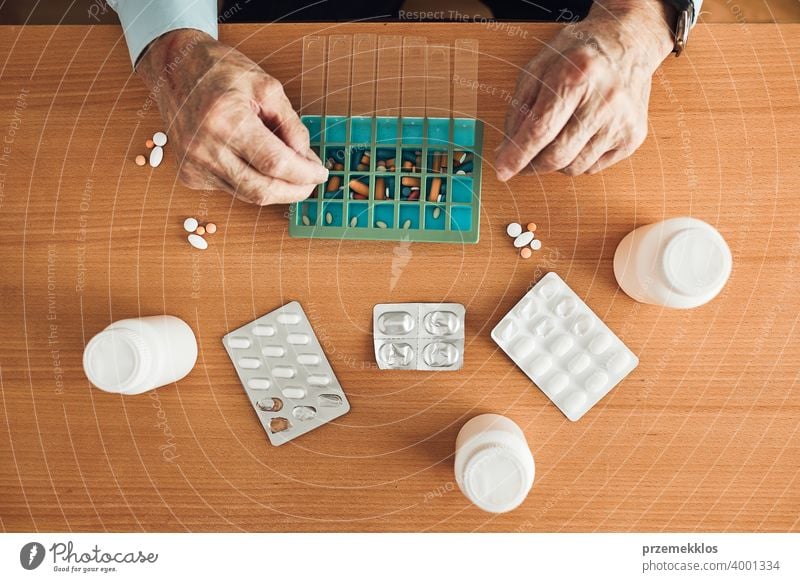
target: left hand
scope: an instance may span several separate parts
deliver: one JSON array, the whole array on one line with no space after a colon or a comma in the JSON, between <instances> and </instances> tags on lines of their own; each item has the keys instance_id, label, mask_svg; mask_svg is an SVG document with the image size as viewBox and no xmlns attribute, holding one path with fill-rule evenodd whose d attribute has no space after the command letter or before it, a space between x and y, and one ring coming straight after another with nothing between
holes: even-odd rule
<instances>
[{"instance_id":1,"label":"left hand","mask_svg":"<svg viewBox=\"0 0 800 582\"><path fill-rule=\"evenodd\" d=\"M631 155L644 141L647 131L647 112L652 76L659 64L671 52L673 44L664 1L656 0L612 1L596 2L586 20L565 27L525 68L518 79L515 96L506 118L506 138L499 150L496 163L497 178L504 182L524 170L542 173L557 171L573 176L584 173L593 174Z\"/></svg>"}]
</instances>

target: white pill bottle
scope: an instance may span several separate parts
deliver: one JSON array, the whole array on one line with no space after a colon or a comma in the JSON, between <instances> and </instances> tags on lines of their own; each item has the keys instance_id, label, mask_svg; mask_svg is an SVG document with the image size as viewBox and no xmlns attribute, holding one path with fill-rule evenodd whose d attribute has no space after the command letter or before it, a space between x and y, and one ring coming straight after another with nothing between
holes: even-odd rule
<instances>
[{"instance_id":1,"label":"white pill bottle","mask_svg":"<svg viewBox=\"0 0 800 582\"><path fill-rule=\"evenodd\" d=\"M188 374L194 366L198 352L196 338L190 326L175 316L159 315L121 320L113 323L92 338L85 347L83 358L84 371L92 384L104 391L129 395L142 393L179 380Z\"/></svg>"},{"instance_id":2,"label":"white pill bottle","mask_svg":"<svg viewBox=\"0 0 800 582\"><path fill-rule=\"evenodd\" d=\"M493 513L503 513L513 510L525 500L533 484L535 470L534 459L520 427L508 418L495 414L484 414L473 418L464 425L457 436L455 458L455 473L456 481L463 494L474 504L482 510Z\"/></svg>"},{"instance_id":3,"label":"white pill bottle","mask_svg":"<svg viewBox=\"0 0 800 582\"><path fill-rule=\"evenodd\" d=\"M730 276L732 265L732 257L728 245L716 229L704 221L689 217L679 217L640 227L626 235L617 247L614 258L614 274L619 285L627 295L639 302L673 308L685 309L697 307L710 301L721 291Z\"/></svg>"}]
</instances>

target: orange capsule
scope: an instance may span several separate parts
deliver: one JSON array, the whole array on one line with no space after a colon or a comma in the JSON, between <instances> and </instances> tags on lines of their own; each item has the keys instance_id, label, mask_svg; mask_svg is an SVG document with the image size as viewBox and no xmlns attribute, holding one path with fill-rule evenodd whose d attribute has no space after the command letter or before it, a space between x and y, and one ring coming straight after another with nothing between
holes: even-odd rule
<instances>
[{"instance_id":1,"label":"orange capsule","mask_svg":"<svg viewBox=\"0 0 800 582\"><path fill-rule=\"evenodd\" d=\"M535 232L537 228L537 225L534 223L532 222L527 224L527 227L526 227L529 232Z\"/></svg>"},{"instance_id":2,"label":"orange capsule","mask_svg":"<svg viewBox=\"0 0 800 582\"><path fill-rule=\"evenodd\" d=\"M419 187L420 185L420 179L418 178L407 176L408 177L403 177L401 180L401 185L406 186L414 186Z\"/></svg>"},{"instance_id":3,"label":"orange capsule","mask_svg":"<svg viewBox=\"0 0 800 582\"><path fill-rule=\"evenodd\" d=\"M520 250L520 256L524 259L529 259L532 255L532 251L529 247L525 247Z\"/></svg>"},{"instance_id":4,"label":"orange capsule","mask_svg":"<svg viewBox=\"0 0 800 582\"><path fill-rule=\"evenodd\" d=\"M144 155L137 155L135 158L135 162L137 166L144 166L146 163L146 159Z\"/></svg>"},{"instance_id":5,"label":"orange capsule","mask_svg":"<svg viewBox=\"0 0 800 582\"><path fill-rule=\"evenodd\" d=\"M349 186L352 191L357 194L368 198L369 192L369 185L355 179L349 181Z\"/></svg>"},{"instance_id":6,"label":"orange capsule","mask_svg":"<svg viewBox=\"0 0 800 582\"><path fill-rule=\"evenodd\" d=\"M386 198L385 193L385 183L384 178L380 177L376 177L375 182L375 189L374 198L377 200L382 200Z\"/></svg>"},{"instance_id":7,"label":"orange capsule","mask_svg":"<svg viewBox=\"0 0 800 582\"><path fill-rule=\"evenodd\" d=\"M431 181L431 187L428 193L428 202L437 202L439 195L441 187L441 178L433 178Z\"/></svg>"},{"instance_id":8,"label":"orange capsule","mask_svg":"<svg viewBox=\"0 0 800 582\"><path fill-rule=\"evenodd\" d=\"M217 227L215 223L207 223L205 227L206 232L210 234L214 234L217 230Z\"/></svg>"},{"instance_id":9,"label":"orange capsule","mask_svg":"<svg viewBox=\"0 0 800 582\"><path fill-rule=\"evenodd\" d=\"M203 235L206 233L206 229L202 226L198 226L196 230L195 229L195 234L202 236Z\"/></svg>"},{"instance_id":10,"label":"orange capsule","mask_svg":"<svg viewBox=\"0 0 800 582\"><path fill-rule=\"evenodd\" d=\"M152 149L154 146L155 145L152 139L147 139L145 143L147 149Z\"/></svg>"}]
</instances>

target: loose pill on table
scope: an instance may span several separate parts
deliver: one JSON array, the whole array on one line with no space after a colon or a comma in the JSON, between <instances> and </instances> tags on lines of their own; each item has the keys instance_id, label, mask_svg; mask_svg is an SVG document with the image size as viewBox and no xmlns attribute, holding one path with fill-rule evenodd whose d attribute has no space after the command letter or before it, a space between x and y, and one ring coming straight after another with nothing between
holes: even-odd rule
<instances>
[{"instance_id":1,"label":"loose pill on table","mask_svg":"<svg viewBox=\"0 0 800 582\"><path fill-rule=\"evenodd\" d=\"M530 246L533 250L539 250L542 248L542 244L541 240L535 239L531 241Z\"/></svg>"},{"instance_id":2,"label":"loose pill on table","mask_svg":"<svg viewBox=\"0 0 800 582\"><path fill-rule=\"evenodd\" d=\"M195 229L194 233L201 236L203 235L207 232L206 231L205 227L201 226L199 226Z\"/></svg>"},{"instance_id":3,"label":"loose pill on table","mask_svg":"<svg viewBox=\"0 0 800 582\"><path fill-rule=\"evenodd\" d=\"M162 147L166 145L167 141L167 135L163 132L158 131L154 134L152 138L152 142L157 146Z\"/></svg>"},{"instance_id":4,"label":"loose pill on table","mask_svg":"<svg viewBox=\"0 0 800 582\"><path fill-rule=\"evenodd\" d=\"M192 233L198 228L199 224L197 220L193 216L185 219L183 226L187 232Z\"/></svg>"},{"instance_id":5,"label":"loose pill on table","mask_svg":"<svg viewBox=\"0 0 800 582\"><path fill-rule=\"evenodd\" d=\"M135 157L135 162L137 166L144 166L147 162L147 158L146 160L145 156L140 154Z\"/></svg>"},{"instance_id":6,"label":"loose pill on table","mask_svg":"<svg viewBox=\"0 0 800 582\"><path fill-rule=\"evenodd\" d=\"M214 234L217 230L217 227L215 223L207 223L205 227L206 232L210 234Z\"/></svg>"},{"instance_id":7,"label":"loose pill on table","mask_svg":"<svg viewBox=\"0 0 800 582\"><path fill-rule=\"evenodd\" d=\"M528 259L532 256L532 252L530 248L526 247L525 247L520 250L520 256L524 259Z\"/></svg>"},{"instance_id":8,"label":"loose pill on table","mask_svg":"<svg viewBox=\"0 0 800 582\"><path fill-rule=\"evenodd\" d=\"M147 149L152 149L155 145L154 141L152 139L148 139L145 141L145 145Z\"/></svg>"},{"instance_id":9,"label":"loose pill on table","mask_svg":"<svg viewBox=\"0 0 800 582\"><path fill-rule=\"evenodd\" d=\"M191 234L188 236L188 240L193 247L198 249L203 250L207 249L208 245L207 241L203 237L196 234Z\"/></svg>"},{"instance_id":10,"label":"loose pill on table","mask_svg":"<svg viewBox=\"0 0 800 582\"><path fill-rule=\"evenodd\" d=\"M150 166L154 168L158 167L161 163L163 159L163 147L155 146L150 153L149 162Z\"/></svg>"},{"instance_id":11,"label":"loose pill on table","mask_svg":"<svg viewBox=\"0 0 800 582\"><path fill-rule=\"evenodd\" d=\"M532 222L527 224L526 229L531 232L535 232L537 228L537 225L534 223Z\"/></svg>"},{"instance_id":12,"label":"loose pill on table","mask_svg":"<svg viewBox=\"0 0 800 582\"><path fill-rule=\"evenodd\" d=\"M518 223L513 222L508 224L506 230L508 235L515 238L522 233L522 226Z\"/></svg>"},{"instance_id":13,"label":"loose pill on table","mask_svg":"<svg viewBox=\"0 0 800 582\"><path fill-rule=\"evenodd\" d=\"M513 243L515 247L520 248L524 247L531 243L534 237L533 233L529 232L530 231L526 231L521 234L515 238L514 243Z\"/></svg>"}]
</instances>

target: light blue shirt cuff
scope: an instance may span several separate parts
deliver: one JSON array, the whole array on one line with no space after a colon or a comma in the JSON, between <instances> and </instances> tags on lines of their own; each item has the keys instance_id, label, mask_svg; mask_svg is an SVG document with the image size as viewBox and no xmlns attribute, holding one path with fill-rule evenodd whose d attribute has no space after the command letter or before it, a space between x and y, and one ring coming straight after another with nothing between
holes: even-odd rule
<instances>
[{"instance_id":1,"label":"light blue shirt cuff","mask_svg":"<svg viewBox=\"0 0 800 582\"><path fill-rule=\"evenodd\" d=\"M123 28L132 64L135 66L137 59L152 41L169 31L184 28L200 30L216 38L218 37L217 14L217 0L108 0L109 5L117 12Z\"/></svg>"},{"instance_id":2,"label":"light blue shirt cuff","mask_svg":"<svg viewBox=\"0 0 800 582\"><path fill-rule=\"evenodd\" d=\"M693 17L691 25L694 26L695 22L696 23L702 7L703 0L692 0L693 6L694 6Z\"/></svg>"}]
</instances>

